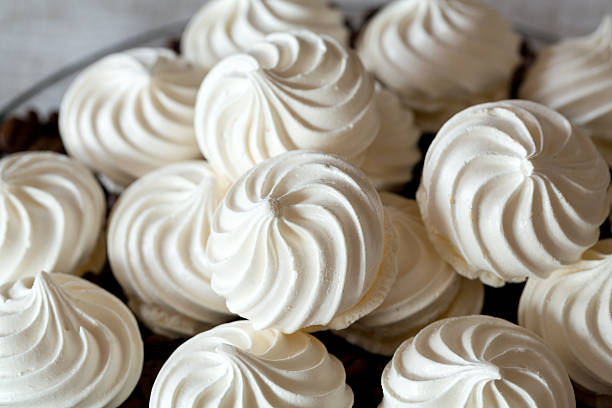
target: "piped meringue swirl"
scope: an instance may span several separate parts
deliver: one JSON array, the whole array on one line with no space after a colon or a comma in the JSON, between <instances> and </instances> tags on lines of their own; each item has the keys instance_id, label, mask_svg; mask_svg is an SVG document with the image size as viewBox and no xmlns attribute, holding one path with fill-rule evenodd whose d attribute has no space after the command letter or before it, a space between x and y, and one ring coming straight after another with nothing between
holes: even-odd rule
<instances>
[{"instance_id":1,"label":"piped meringue swirl","mask_svg":"<svg viewBox=\"0 0 612 408\"><path fill-rule=\"evenodd\" d=\"M205 73L167 49L138 48L105 57L87 68L76 78L64 96L60 109L60 131L66 150L73 156L101 174L108 189L119 192L135 179L152 170L171 163L200 157L193 128L194 108L197 92Z\"/></svg>"},{"instance_id":2,"label":"piped meringue swirl","mask_svg":"<svg viewBox=\"0 0 612 408\"><path fill-rule=\"evenodd\" d=\"M366 150L378 135L380 123L374 93L374 82L361 63L357 55L334 40L308 31L272 34L245 53L226 58L212 69L203 83L197 97L195 127L200 148L213 167L233 181L261 161L290 150L303 149L314 149L341 156L358 164L362 162Z\"/></svg>"},{"instance_id":3,"label":"piped meringue swirl","mask_svg":"<svg viewBox=\"0 0 612 408\"><path fill-rule=\"evenodd\" d=\"M534 408L574 408L576 404L571 382L560 360L539 338L529 331L504 320L487 316L464 316L437 321L423 329L414 337L401 345L383 372L382 382L384 398L379 408L407 408L411 407L428 408L500 408L511 407Z\"/></svg>"},{"instance_id":4,"label":"piped meringue swirl","mask_svg":"<svg viewBox=\"0 0 612 408\"><path fill-rule=\"evenodd\" d=\"M128 296L130 308L154 331L167 336L190 336L226 321L231 317L225 306L225 301L210 288L210 271L206 268L203 256L210 229L210 218L228 187L227 181L215 173L205 161L192 161L167 166L150 173L130 185L121 195L111 214L108 233L108 251L112 271Z\"/></svg>"},{"instance_id":5,"label":"piped meringue swirl","mask_svg":"<svg viewBox=\"0 0 612 408\"><path fill-rule=\"evenodd\" d=\"M493 9L475 0L398 0L390 3L373 17L358 40L357 49L366 67L376 75L379 80L400 94L404 103L415 110L418 125L426 130L435 131L453 114L470 105L483 102L503 99L508 96L510 78L519 60L519 36L513 33L509 22Z\"/></svg>"},{"instance_id":6,"label":"piped meringue swirl","mask_svg":"<svg viewBox=\"0 0 612 408\"><path fill-rule=\"evenodd\" d=\"M192 18L184 32L181 41L182 54L209 70L222 59L228 56L242 52L271 33L289 31L302 28L321 34L329 35L344 44L348 44L348 31L341 13L328 6L326 0L213 0L204 5Z\"/></svg>"},{"instance_id":7,"label":"piped meringue swirl","mask_svg":"<svg viewBox=\"0 0 612 408\"><path fill-rule=\"evenodd\" d=\"M276 328L287 334L305 328L312 330L328 327L342 329L377 307L388 293L396 275L394 264L382 262L383 257L392 259L397 248L396 235L385 216L379 196L371 182L359 169L337 157L318 152L297 150L289 152L263 162L234 183L216 210L211 223L211 230L206 249L206 260L212 272L212 288L226 299L229 310L252 321L256 329Z\"/></svg>"},{"instance_id":8,"label":"piped meringue swirl","mask_svg":"<svg viewBox=\"0 0 612 408\"><path fill-rule=\"evenodd\" d=\"M522 98L537 101L558 111L591 136L608 162L612 167L612 15L606 15L598 29L589 36L567 39L540 52L534 65L530 68L519 93Z\"/></svg>"},{"instance_id":9,"label":"piped meringue swirl","mask_svg":"<svg viewBox=\"0 0 612 408\"><path fill-rule=\"evenodd\" d=\"M90 171L78 162L63 155L47 152L30 152L10 155L0 160L0 284L30 276L41 270L57 270L71 274L80 274L89 269L97 271L101 268L105 258L103 229L105 213L105 202L102 189Z\"/></svg>"},{"instance_id":10,"label":"piped meringue swirl","mask_svg":"<svg viewBox=\"0 0 612 408\"><path fill-rule=\"evenodd\" d=\"M504 101L471 107L460 113L444 125L427 152L422 179L417 198L430 238L442 256L460 273L470 278L480 278L485 283L495 286L521 281L528 277L546 277L559 267L577 262L584 251L598 241L600 223L604 221L609 210L607 192L610 176L605 162L590 139L576 129L561 115L542 105L527 101Z\"/></svg>"},{"instance_id":11,"label":"piped meringue swirl","mask_svg":"<svg viewBox=\"0 0 612 408\"><path fill-rule=\"evenodd\" d=\"M50 408L90 407L95 408L113 408L119 406L129 395L139 379L143 361L143 345L135 318L121 301L99 287L80 278L62 274L47 274L43 272L35 278L27 278L0 286L0 406Z\"/></svg>"},{"instance_id":12,"label":"piped meringue swirl","mask_svg":"<svg viewBox=\"0 0 612 408\"><path fill-rule=\"evenodd\" d=\"M607 239L600 242L584 254L582 261L575 266L557 271L545 280L537 279L529 279L521 298L519 309L519 324L539 334L561 359L573 381L596 394L612 395L612 239Z\"/></svg>"},{"instance_id":13,"label":"piped meringue swirl","mask_svg":"<svg viewBox=\"0 0 612 408\"><path fill-rule=\"evenodd\" d=\"M163 366L154 384L150 402L150 408L181 407L206 408L261 408L284 407L288 408L351 407L353 403L353 393L345 381L346 374L340 361L328 353L324 345L311 335L301 332L287 335L273 329L258 331L247 321L239 321L218 326L191 339L178 348Z\"/></svg>"}]
</instances>

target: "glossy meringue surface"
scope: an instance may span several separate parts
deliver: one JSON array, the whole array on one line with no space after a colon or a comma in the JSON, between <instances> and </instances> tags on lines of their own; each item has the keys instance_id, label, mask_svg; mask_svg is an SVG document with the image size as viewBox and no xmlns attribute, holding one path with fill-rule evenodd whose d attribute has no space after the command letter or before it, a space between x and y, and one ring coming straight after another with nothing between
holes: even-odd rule
<instances>
[{"instance_id":1,"label":"glossy meringue surface","mask_svg":"<svg viewBox=\"0 0 612 408\"><path fill-rule=\"evenodd\" d=\"M50 274L42 272L34 278L27 278L0 286L0 405L13 407L66 408L72 407L117 408L129 395L139 379L143 363L143 346L136 320L125 305L120 300L96 285L77 277L58 273Z\"/></svg>"},{"instance_id":2,"label":"glossy meringue surface","mask_svg":"<svg viewBox=\"0 0 612 408\"><path fill-rule=\"evenodd\" d=\"M226 58L212 69L204 81L197 97L195 127L198 143L204 155L214 168L233 181L257 164L264 160L290 150L303 149L314 149L341 156L357 164L362 162L366 151L379 133L380 121L376 103L374 82L355 53L329 37L320 36L312 32L302 30L293 32L271 34L244 53Z\"/></svg>"},{"instance_id":3,"label":"glossy meringue surface","mask_svg":"<svg viewBox=\"0 0 612 408\"><path fill-rule=\"evenodd\" d=\"M476 0L398 0L388 4L369 21L358 40L357 49L365 65L382 82L401 95L404 103L415 110L418 126L429 131L436 131L451 115L472 104L501 99L508 97L510 78L519 61L519 36L512 32L510 23L495 10Z\"/></svg>"},{"instance_id":4,"label":"glossy meringue surface","mask_svg":"<svg viewBox=\"0 0 612 408\"><path fill-rule=\"evenodd\" d=\"M111 214L108 232L108 244L109 260L113 272L129 299L130 307L153 331L170 337L190 336L231 319L231 315L225 306L225 301L212 290L210 284L210 270L205 266L204 253L210 230L210 218L229 186L226 180L215 173L205 161L190 161L170 165L152 172L133 183L122 193Z\"/></svg>"},{"instance_id":5,"label":"glossy meringue surface","mask_svg":"<svg viewBox=\"0 0 612 408\"><path fill-rule=\"evenodd\" d=\"M588 136L577 130L561 115L540 104L527 101L513 100L475 106L462 111L447 122L437 135L427 153L417 200L430 237L443 257L460 273L469 278L479 278L486 284L500 286L507 282L519 282L528 277L546 277L559 267L576 263L584 251L598 241L600 224L604 221L609 210L607 194L610 176L605 162Z\"/></svg>"},{"instance_id":6,"label":"glossy meringue surface","mask_svg":"<svg viewBox=\"0 0 612 408\"><path fill-rule=\"evenodd\" d=\"M529 70L519 92L522 98L536 101L557 110L592 137L609 164L612 164L612 15L606 15L597 30L588 36L566 39L541 51L538 55L535 63Z\"/></svg>"},{"instance_id":7,"label":"glossy meringue surface","mask_svg":"<svg viewBox=\"0 0 612 408\"><path fill-rule=\"evenodd\" d=\"M102 175L107 189L119 192L135 179L150 171L168 164L201 157L197 146L193 125L196 96L205 72L179 57L172 51L160 48L138 48L107 56L88 67L73 81L63 98L60 109L59 123L62 140L68 153Z\"/></svg>"},{"instance_id":8,"label":"glossy meringue surface","mask_svg":"<svg viewBox=\"0 0 612 408\"><path fill-rule=\"evenodd\" d=\"M379 408L437 407L454 408L495 408L500 407L551 408L574 408L576 404L571 382L559 358L532 332L501 319L487 316L475 315L440 320L424 328L413 338L403 343L396 352L392 360L384 370L382 380L384 398Z\"/></svg>"},{"instance_id":9,"label":"glossy meringue surface","mask_svg":"<svg viewBox=\"0 0 612 408\"><path fill-rule=\"evenodd\" d=\"M585 253L580 263L570 268L566 268L555 272L547 279L529 279L521 298L519 309L519 323L541 336L544 340L557 354L564 364L572 380L593 393L612 396L612 238L601 241Z\"/></svg>"},{"instance_id":10,"label":"glossy meringue surface","mask_svg":"<svg viewBox=\"0 0 612 408\"><path fill-rule=\"evenodd\" d=\"M184 32L181 41L182 54L204 67L209 69L225 57L245 51L255 43L265 38L269 33L289 31L302 28L333 37L342 43L347 45L349 33L341 13L330 7L325 0L213 0L204 5L192 18Z\"/></svg>"},{"instance_id":11,"label":"glossy meringue surface","mask_svg":"<svg viewBox=\"0 0 612 408\"><path fill-rule=\"evenodd\" d=\"M395 278L396 270L392 265L384 265L383 258L396 250L396 236L390 225L386 225L382 204L374 186L359 169L338 157L317 152L297 150L263 161L233 184L213 215L210 234L206 248L206 261L212 272L212 288L226 299L229 310L252 321L256 329L275 328L287 333L314 326L341 329L377 307L383 300Z\"/></svg>"},{"instance_id":12,"label":"glossy meringue surface","mask_svg":"<svg viewBox=\"0 0 612 408\"><path fill-rule=\"evenodd\" d=\"M96 257L104 258L103 237L102 231L105 214L105 199L101 188L91 172L78 162L64 155L48 152L29 152L8 155L0 160L0 284L30 276L41 270L56 270L71 274L81 274L88 269L96 271L99 267Z\"/></svg>"}]
</instances>

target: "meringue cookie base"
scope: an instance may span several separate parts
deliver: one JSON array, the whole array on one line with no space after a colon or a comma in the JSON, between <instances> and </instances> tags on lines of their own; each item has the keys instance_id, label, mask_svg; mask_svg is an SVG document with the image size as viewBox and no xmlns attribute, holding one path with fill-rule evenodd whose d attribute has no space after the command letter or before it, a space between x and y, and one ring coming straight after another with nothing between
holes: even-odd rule
<instances>
[{"instance_id":1,"label":"meringue cookie base","mask_svg":"<svg viewBox=\"0 0 612 408\"><path fill-rule=\"evenodd\" d=\"M612 408L612 395L608 395L596 394L588 390L573 381L572 383L577 401L585 404L592 408Z\"/></svg>"},{"instance_id":2,"label":"meringue cookie base","mask_svg":"<svg viewBox=\"0 0 612 408\"><path fill-rule=\"evenodd\" d=\"M102 228L98 236L97 242L95 247L87 263L86 263L81 267L79 267L75 273L76 275L80 276L89 271L98 274L102 271L107 259L106 237L105 228Z\"/></svg>"}]
</instances>

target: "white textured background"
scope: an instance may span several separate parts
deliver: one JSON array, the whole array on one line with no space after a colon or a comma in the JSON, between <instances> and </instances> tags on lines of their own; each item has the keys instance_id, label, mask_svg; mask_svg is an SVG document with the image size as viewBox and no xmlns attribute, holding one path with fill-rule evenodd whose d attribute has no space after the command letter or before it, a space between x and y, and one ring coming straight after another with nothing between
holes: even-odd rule
<instances>
[{"instance_id":1,"label":"white textured background","mask_svg":"<svg viewBox=\"0 0 612 408\"><path fill-rule=\"evenodd\" d=\"M206 0L0 0L0 109L6 105L10 100L33 84L68 65L126 39L174 22L174 31L180 32L180 22L186 21ZM496 6L520 28L560 36L583 34L594 30L603 14L612 12L612 0L483 0ZM384 0L337 0L333 1L349 13L369 6L388 2ZM57 104L58 92L36 102L40 106Z\"/></svg>"}]
</instances>

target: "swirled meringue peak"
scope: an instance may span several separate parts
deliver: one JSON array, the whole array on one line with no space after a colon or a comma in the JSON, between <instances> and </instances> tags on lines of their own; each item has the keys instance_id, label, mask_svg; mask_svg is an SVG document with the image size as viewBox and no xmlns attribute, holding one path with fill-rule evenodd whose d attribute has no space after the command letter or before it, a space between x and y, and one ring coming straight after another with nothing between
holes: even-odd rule
<instances>
[{"instance_id":1,"label":"swirled meringue peak","mask_svg":"<svg viewBox=\"0 0 612 408\"><path fill-rule=\"evenodd\" d=\"M575 408L576 404L571 382L559 358L532 332L504 320L487 316L476 315L444 319L433 323L421 330L418 334L401 345L383 372L382 381L384 399L378 408L440 408L505 408L509 407L534 408Z\"/></svg>"},{"instance_id":2,"label":"swirled meringue peak","mask_svg":"<svg viewBox=\"0 0 612 408\"><path fill-rule=\"evenodd\" d=\"M380 190L397 190L412 180L412 170L422 157L418 145L421 133L414 123L414 116L411 110L403 107L398 97L392 92L387 90L377 83L375 96L380 117L381 126L378 135L367 151L366 156L361 168Z\"/></svg>"},{"instance_id":3,"label":"swirled meringue peak","mask_svg":"<svg viewBox=\"0 0 612 408\"><path fill-rule=\"evenodd\" d=\"M328 6L326 0L213 0L204 5L193 17L184 32L181 41L182 54L206 68L210 69L223 58L245 51L255 43L265 38L267 34L289 31L302 28L333 37L344 44L348 44L349 33L341 12Z\"/></svg>"},{"instance_id":4,"label":"swirled meringue peak","mask_svg":"<svg viewBox=\"0 0 612 408\"><path fill-rule=\"evenodd\" d=\"M125 305L118 299L98 286L78 277L58 273L50 274L42 272L34 278L27 278L0 286L0 406L8 406L16 408L68 408L77 407L100 408L116 408L129 396L139 379L143 363L143 346L136 320Z\"/></svg>"},{"instance_id":5,"label":"swirled meringue peak","mask_svg":"<svg viewBox=\"0 0 612 408\"><path fill-rule=\"evenodd\" d=\"M138 48L105 57L84 70L70 86L61 103L59 124L61 136L67 151L101 175L105 186L112 191L120 191L135 179L154 169L172 163L201 157L196 141L193 127L194 109L197 92L205 72L179 57L170 50L158 48Z\"/></svg>"},{"instance_id":6,"label":"swirled meringue peak","mask_svg":"<svg viewBox=\"0 0 612 408\"><path fill-rule=\"evenodd\" d=\"M558 111L591 136L611 167L612 165L612 16L607 15L597 30L589 36L565 40L540 52L535 63L528 72L519 93L522 98L537 101Z\"/></svg>"},{"instance_id":7,"label":"swirled meringue peak","mask_svg":"<svg viewBox=\"0 0 612 408\"><path fill-rule=\"evenodd\" d=\"M419 330L433 321L448 317L481 313L484 297L483 284L477 280L469 280L458 275L449 264L442 260L429 240L418 209L416 202L391 193L381 193L381 199L393 226L397 229L399 240L396 262L398 273L397 279L390 293L376 310L365 316L346 329L335 333L373 353L392 355L403 341L415 335Z\"/></svg>"},{"instance_id":8,"label":"swirled meringue peak","mask_svg":"<svg viewBox=\"0 0 612 408\"><path fill-rule=\"evenodd\" d=\"M577 130L561 114L534 102L514 100L473 106L456 115L442 127L427 152L417 200L430 237L441 255L460 273L470 278L479 278L489 285L500 286L507 282L519 282L528 277L546 277L559 267L577 262L584 251L597 242L600 224L605 220L609 209L607 194L610 176L605 162L588 136Z\"/></svg>"},{"instance_id":9,"label":"swirled meringue peak","mask_svg":"<svg viewBox=\"0 0 612 408\"><path fill-rule=\"evenodd\" d=\"M81 274L87 270L100 271L105 259L104 236L102 232L105 215L105 201L102 189L90 171L78 162L64 155L48 152L27 152L6 156L0 160L0 284L30 276L41 270L58 270L71 274Z\"/></svg>"},{"instance_id":10,"label":"swirled meringue peak","mask_svg":"<svg viewBox=\"0 0 612 408\"><path fill-rule=\"evenodd\" d=\"M210 271L206 268L203 257L209 234L211 216L228 187L228 183L214 172L205 161L191 161L170 165L154 171L136 181L123 192L111 215L108 232L108 252L112 271L128 296L130 308L154 331L171 337L190 336L231 319L231 315L225 306L225 301L210 288Z\"/></svg>"},{"instance_id":11,"label":"swirled meringue peak","mask_svg":"<svg viewBox=\"0 0 612 408\"><path fill-rule=\"evenodd\" d=\"M585 253L581 262L570 268L560 269L545 280L539 279L529 279L521 298L519 309L519 323L543 337L544 341L556 352L563 362L572 380L593 393L612 396L612 238L601 241Z\"/></svg>"},{"instance_id":12,"label":"swirled meringue peak","mask_svg":"<svg viewBox=\"0 0 612 408\"><path fill-rule=\"evenodd\" d=\"M512 30L509 22L493 9L475 0L399 0L390 3L372 18L357 41L358 52L367 68L375 74L379 80L400 94L404 103L415 110L418 126L426 130L435 131L452 115L466 107L478 103L508 98L511 76L520 59L519 52L520 38Z\"/></svg>"},{"instance_id":13,"label":"swirled meringue peak","mask_svg":"<svg viewBox=\"0 0 612 408\"><path fill-rule=\"evenodd\" d=\"M212 289L226 298L229 310L252 321L256 329L275 328L285 333L291 333L301 329L316 330L324 328L342 329L379 306L390 290L397 273L393 262L382 262L383 258L394 259L398 239L384 212L379 196L371 182L359 169L337 157L318 152L297 150L289 152L263 162L234 183L214 213L206 249L206 261L212 272Z\"/></svg>"},{"instance_id":14,"label":"swirled meringue peak","mask_svg":"<svg viewBox=\"0 0 612 408\"><path fill-rule=\"evenodd\" d=\"M356 54L331 38L303 30L294 32L272 34L245 53L226 58L212 69L203 82L197 98L195 124L197 139L202 151L213 167L233 182L259 162L290 150L303 149L314 149L341 156L359 165L363 160L367 149L378 135L380 124L373 79L363 66Z\"/></svg>"}]
</instances>

